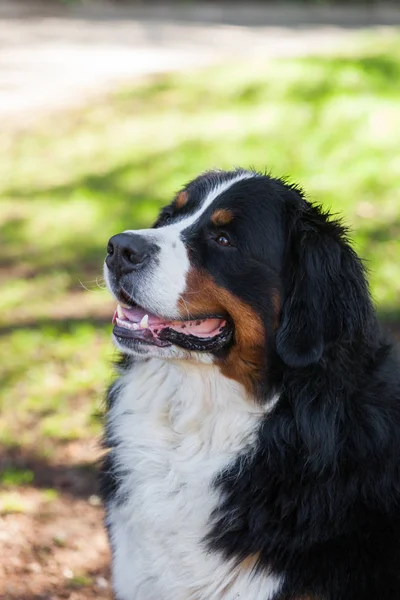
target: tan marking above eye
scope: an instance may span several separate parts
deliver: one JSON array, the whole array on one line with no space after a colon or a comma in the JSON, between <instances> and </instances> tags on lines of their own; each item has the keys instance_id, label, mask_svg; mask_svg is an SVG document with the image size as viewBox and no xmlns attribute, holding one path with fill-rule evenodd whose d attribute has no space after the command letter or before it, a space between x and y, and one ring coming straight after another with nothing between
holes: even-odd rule
<instances>
[{"instance_id":1,"label":"tan marking above eye","mask_svg":"<svg viewBox=\"0 0 400 600\"><path fill-rule=\"evenodd\" d=\"M228 224L233 220L233 216L232 212L227 209L217 209L213 214L211 217L211 220L213 224L219 227L224 226Z\"/></svg>"},{"instance_id":2,"label":"tan marking above eye","mask_svg":"<svg viewBox=\"0 0 400 600\"><path fill-rule=\"evenodd\" d=\"M178 195L175 202L176 208L180 209L184 207L188 200L188 193L185 191L181 191Z\"/></svg>"}]
</instances>

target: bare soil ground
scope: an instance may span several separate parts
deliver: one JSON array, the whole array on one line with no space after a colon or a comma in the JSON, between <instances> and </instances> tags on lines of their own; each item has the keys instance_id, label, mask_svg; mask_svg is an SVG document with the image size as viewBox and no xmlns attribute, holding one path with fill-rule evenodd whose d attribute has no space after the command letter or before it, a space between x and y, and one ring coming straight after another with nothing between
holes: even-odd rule
<instances>
[{"instance_id":1,"label":"bare soil ground","mask_svg":"<svg viewBox=\"0 0 400 600\"><path fill-rule=\"evenodd\" d=\"M2 558L0 566L0 598L7 600L68 600L111 599L109 560L109 552L103 524L103 512L98 495L94 450L90 443L76 442L67 445L48 461L32 458L29 453L11 452L2 457L1 463L29 469L34 473L33 483L27 486L13 487L7 502L3 502L0 512L0 554Z\"/></svg>"}]
</instances>

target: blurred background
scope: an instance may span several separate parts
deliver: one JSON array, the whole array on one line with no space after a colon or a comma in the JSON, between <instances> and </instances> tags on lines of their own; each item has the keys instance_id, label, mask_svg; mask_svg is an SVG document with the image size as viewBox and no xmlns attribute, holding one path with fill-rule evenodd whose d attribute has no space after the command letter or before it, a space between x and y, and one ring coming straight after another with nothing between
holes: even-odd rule
<instances>
[{"instance_id":1,"label":"blurred background","mask_svg":"<svg viewBox=\"0 0 400 600\"><path fill-rule=\"evenodd\" d=\"M113 351L110 339L113 302L104 288L102 266L107 238L124 229L148 226L177 189L200 172L211 167L253 166L302 184L310 198L341 214L354 230L354 245L368 266L372 290L381 319L396 337L400 332L400 10L399 4L349 2L344 5L315 0L296 4L281 2L208 2L185 0L175 4L127 1L103 2L0 0L0 492L0 598L26 600L111 598L107 549L96 480L104 391L110 380Z\"/></svg>"}]
</instances>

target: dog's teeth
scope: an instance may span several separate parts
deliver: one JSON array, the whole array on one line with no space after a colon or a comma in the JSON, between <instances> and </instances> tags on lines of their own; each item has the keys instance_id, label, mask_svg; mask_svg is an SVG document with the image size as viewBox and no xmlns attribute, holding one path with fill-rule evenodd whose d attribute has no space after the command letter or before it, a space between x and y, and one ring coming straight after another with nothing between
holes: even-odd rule
<instances>
[{"instance_id":1,"label":"dog's teeth","mask_svg":"<svg viewBox=\"0 0 400 600\"><path fill-rule=\"evenodd\" d=\"M149 320L149 318L147 314L142 318L142 320L140 322L140 328L144 329L148 328Z\"/></svg>"},{"instance_id":2,"label":"dog's teeth","mask_svg":"<svg viewBox=\"0 0 400 600\"><path fill-rule=\"evenodd\" d=\"M122 308L120 304L118 304L117 307L117 314L120 319L124 319L125 318L124 315Z\"/></svg>"},{"instance_id":3,"label":"dog's teeth","mask_svg":"<svg viewBox=\"0 0 400 600\"><path fill-rule=\"evenodd\" d=\"M139 325L137 323L133 323L132 325L132 329L134 330L138 330L139 329Z\"/></svg>"}]
</instances>

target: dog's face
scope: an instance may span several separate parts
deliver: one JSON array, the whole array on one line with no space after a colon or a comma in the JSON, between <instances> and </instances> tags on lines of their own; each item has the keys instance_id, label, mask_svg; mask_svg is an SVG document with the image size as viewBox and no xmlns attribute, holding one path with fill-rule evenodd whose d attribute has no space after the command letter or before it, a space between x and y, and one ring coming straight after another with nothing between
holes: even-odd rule
<instances>
[{"instance_id":1,"label":"dog's face","mask_svg":"<svg viewBox=\"0 0 400 600\"><path fill-rule=\"evenodd\" d=\"M193 358L204 362L220 361L228 371L248 369L258 369L263 360L267 332L272 331L278 320L280 307L282 257L285 246L282 218L284 203L272 181L249 172L240 171L228 173L210 173L199 177L183 189L169 206L164 208L153 228L139 231L127 231L110 239L105 267L105 277L110 289L120 304L114 318L114 340L123 352L146 356L158 356L168 358Z\"/></svg>"},{"instance_id":2,"label":"dog's face","mask_svg":"<svg viewBox=\"0 0 400 600\"><path fill-rule=\"evenodd\" d=\"M153 228L137 231L127 231L110 238L105 265L105 278L109 288L119 303L114 319L114 341L122 352L142 357L161 357L167 359L186 359L219 364L224 374L250 386L265 373L271 353L277 352L288 365L301 366L320 359L326 339L335 335L326 326L333 319L336 328L342 316L334 316L335 307L327 302L335 303L336 270L344 269L342 232L338 224L328 222L326 216L309 205L298 190L279 180L246 171L206 173L188 184L161 213ZM343 293L348 282L337 282ZM351 255L349 269L355 261ZM341 313L347 308L340 306Z\"/></svg>"}]
</instances>

